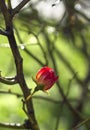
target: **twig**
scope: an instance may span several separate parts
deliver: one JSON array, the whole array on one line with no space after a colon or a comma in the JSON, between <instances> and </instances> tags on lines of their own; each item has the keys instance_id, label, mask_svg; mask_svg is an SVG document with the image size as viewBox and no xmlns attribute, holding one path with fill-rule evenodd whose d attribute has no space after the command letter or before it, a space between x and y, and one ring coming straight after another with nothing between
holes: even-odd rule
<instances>
[{"instance_id":1,"label":"twig","mask_svg":"<svg viewBox=\"0 0 90 130\"><path fill-rule=\"evenodd\" d=\"M69 109L73 114L75 116L82 120L84 120L84 118L79 111L76 110L71 104L64 93L59 81L56 82L58 83L56 83L58 87L58 91L59 90L61 97L62 95L63 101L66 105L67 105ZM48 36L44 31L44 38L45 38L48 50L49 53L54 67L55 72L58 73L57 66L57 65L54 59L55 59L52 49L51 49L49 45L48 47L48 42L49 44L53 42L49 40ZM79 82L81 83L80 80ZM56 49L56 48L55 47L55 49Z\"/></svg>"},{"instance_id":2,"label":"twig","mask_svg":"<svg viewBox=\"0 0 90 130\"><path fill-rule=\"evenodd\" d=\"M35 56L26 48L24 50L26 53L27 54L37 61L41 66L45 66L45 64Z\"/></svg>"},{"instance_id":3,"label":"twig","mask_svg":"<svg viewBox=\"0 0 90 130\"><path fill-rule=\"evenodd\" d=\"M73 128L72 130L76 130L80 127L84 125L90 121L90 118L88 118L86 119Z\"/></svg>"},{"instance_id":4,"label":"twig","mask_svg":"<svg viewBox=\"0 0 90 130\"><path fill-rule=\"evenodd\" d=\"M31 1L32 0L22 0L24 1L20 2L20 4L12 10L12 13L13 17L16 13L20 13L19 12L27 3Z\"/></svg>"},{"instance_id":5,"label":"twig","mask_svg":"<svg viewBox=\"0 0 90 130\"><path fill-rule=\"evenodd\" d=\"M74 76L76 73L75 71L67 60L66 58L65 60L65 58L57 48L56 49L56 46L54 50L58 57L58 59L59 57L61 61L62 59L62 61L65 65L70 71ZM75 78L80 85L82 86L83 83L81 79L76 75Z\"/></svg>"},{"instance_id":6,"label":"twig","mask_svg":"<svg viewBox=\"0 0 90 130\"><path fill-rule=\"evenodd\" d=\"M0 34L6 36L8 35L7 31L0 29Z\"/></svg>"},{"instance_id":7,"label":"twig","mask_svg":"<svg viewBox=\"0 0 90 130\"><path fill-rule=\"evenodd\" d=\"M24 50L26 53L27 54L33 58L35 60L42 66L45 66L45 64L35 56L26 48L25 47L33 44L19 44L17 47ZM0 47L3 47L10 48L10 45L6 44L0 44ZM35 45L37 45L36 43Z\"/></svg>"},{"instance_id":8,"label":"twig","mask_svg":"<svg viewBox=\"0 0 90 130\"><path fill-rule=\"evenodd\" d=\"M17 81L15 77L13 78L14 77L10 78L1 77L0 75L0 82L8 85L12 85L17 84Z\"/></svg>"},{"instance_id":9,"label":"twig","mask_svg":"<svg viewBox=\"0 0 90 130\"><path fill-rule=\"evenodd\" d=\"M84 12L78 11L78 10L74 8L74 11L78 14L82 16L84 19L85 17L85 21L86 19L89 23L90 22L90 18L83 13Z\"/></svg>"},{"instance_id":10,"label":"twig","mask_svg":"<svg viewBox=\"0 0 90 130\"><path fill-rule=\"evenodd\" d=\"M77 71L69 81L67 90L66 97L68 97L71 85L72 81L76 78L77 73Z\"/></svg>"},{"instance_id":11,"label":"twig","mask_svg":"<svg viewBox=\"0 0 90 130\"><path fill-rule=\"evenodd\" d=\"M33 99L37 99L46 101L52 103L59 104L63 102L59 100L60 101L46 97L42 96L32 96Z\"/></svg>"},{"instance_id":12,"label":"twig","mask_svg":"<svg viewBox=\"0 0 90 130\"><path fill-rule=\"evenodd\" d=\"M0 121L0 129L2 127L3 128L16 129L25 129L24 125L23 125L19 123L15 124L16 123L1 123Z\"/></svg>"},{"instance_id":13,"label":"twig","mask_svg":"<svg viewBox=\"0 0 90 130\"><path fill-rule=\"evenodd\" d=\"M0 94L8 94L17 96L19 98L24 96L21 94L15 93L17 92L13 92L10 90L6 91L0 90Z\"/></svg>"},{"instance_id":14,"label":"twig","mask_svg":"<svg viewBox=\"0 0 90 130\"><path fill-rule=\"evenodd\" d=\"M42 52L46 62L46 65L48 64L48 60L47 59L46 53L42 45L42 46L38 37L39 34L37 35L35 33L31 32L31 34L33 34L34 36L37 39L37 42ZM40 32L39 33L40 33Z\"/></svg>"},{"instance_id":15,"label":"twig","mask_svg":"<svg viewBox=\"0 0 90 130\"><path fill-rule=\"evenodd\" d=\"M26 53L27 54L37 61L41 66L44 66L45 64L35 56L26 48L25 49L25 45L24 47L24 50ZM31 32L37 40L38 42L37 46L38 45L39 45L41 49L46 60L46 64L47 64L47 60L44 49L43 48L41 45L37 35ZM22 46L21 47L24 45L22 39L21 38L19 33L16 27L14 26L18 39Z\"/></svg>"}]
</instances>

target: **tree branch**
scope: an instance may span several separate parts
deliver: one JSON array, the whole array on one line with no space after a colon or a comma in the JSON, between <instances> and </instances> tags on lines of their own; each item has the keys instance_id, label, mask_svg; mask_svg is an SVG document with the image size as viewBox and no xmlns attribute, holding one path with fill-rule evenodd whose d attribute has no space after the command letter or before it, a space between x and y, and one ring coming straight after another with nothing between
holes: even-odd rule
<instances>
[{"instance_id":1,"label":"tree branch","mask_svg":"<svg viewBox=\"0 0 90 130\"><path fill-rule=\"evenodd\" d=\"M9 128L14 129L24 129L25 128L24 125L19 124L21 123L14 124L16 123L1 123L0 121L0 127L4 128L8 128L11 129Z\"/></svg>"},{"instance_id":2,"label":"tree branch","mask_svg":"<svg viewBox=\"0 0 90 130\"><path fill-rule=\"evenodd\" d=\"M45 64L35 56L34 57L33 53L31 53L26 47L25 49L25 45L24 47L24 50L26 53L27 54L37 61L41 66L45 66L47 64ZM22 45L23 47L24 43L23 45L23 42L18 31L16 27L14 26L16 33L18 39ZM40 44L40 42L37 36L33 33L33 34L37 40L39 45L42 50L44 57L47 57L46 56L44 50ZM47 58L45 58L45 59L46 59ZM47 62L46 61L46 63L47 63Z\"/></svg>"},{"instance_id":3,"label":"tree branch","mask_svg":"<svg viewBox=\"0 0 90 130\"><path fill-rule=\"evenodd\" d=\"M9 42L10 47L15 61L16 68L16 72L17 76L16 77L22 91L24 96L25 101L26 99L30 94L30 90L29 90L24 77L23 70L23 60L18 49L16 41L13 30L12 21L12 15L8 12L5 2L5 0L0 0L0 8L5 20L6 29L9 34L7 37ZM39 128L37 122L35 118L34 110L33 107L32 100L28 100L25 105L26 105L28 117L29 117L29 121L30 125L29 127L33 130L39 130ZM17 7L15 13L18 9L18 11L30 0L23 0L19 6ZM33 119L33 124L32 122Z\"/></svg>"},{"instance_id":4,"label":"tree branch","mask_svg":"<svg viewBox=\"0 0 90 130\"><path fill-rule=\"evenodd\" d=\"M8 35L7 31L0 29L0 34L3 35L7 36Z\"/></svg>"},{"instance_id":5,"label":"tree branch","mask_svg":"<svg viewBox=\"0 0 90 130\"><path fill-rule=\"evenodd\" d=\"M23 95L15 92L13 92L10 90L6 91L0 90L0 94L8 94L13 95L19 98L22 97L23 97Z\"/></svg>"},{"instance_id":6,"label":"tree branch","mask_svg":"<svg viewBox=\"0 0 90 130\"><path fill-rule=\"evenodd\" d=\"M0 82L8 85L12 85L17 84L17 82L16 78L11 78L11 79L3 77L0 76Z\"/></svg>"},{"instance_id":7,"label":"tree branch","mask_svg":"<svg viewBox=\"0 0 90 130\"><path fill-rule=\"evenodd\" d=\"M17 13L30 1L32 0L23 0L19 5L12 10L12 14L13 16Z\"/></svg>"},{"instance_id":8,"label":"tree branch","mask_svg":"<svg viewBox=\"0 0 90 130\"><path fill-rule=\"evenodd\" d=\"M86 123L90 122L90 118L88 118L86 119L81 122L76 126L71 130L76 130L82 126L88 124Z\"/></svg>"}]
</instances>

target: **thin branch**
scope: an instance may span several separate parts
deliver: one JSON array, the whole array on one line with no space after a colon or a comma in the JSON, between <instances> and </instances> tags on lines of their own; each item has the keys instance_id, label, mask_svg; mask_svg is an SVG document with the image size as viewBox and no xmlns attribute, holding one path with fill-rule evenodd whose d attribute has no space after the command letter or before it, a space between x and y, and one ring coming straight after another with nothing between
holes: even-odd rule
<instances>
[{"instance_id":1,"label":"thin branch","mask_svg":"<svg viewBox=\"0 0 90 130\"><path fill-rule=\"evenodd\" d=\"M26 53L27 54L37 61L41 66L45 66L45 64L35 56L26 48L24 50Z\"/></svg>"},{"instance_id":2,"label":"thin branch","mask_svg":"<svg viewBox=\"0 0 90 130\"><path fill-rule=\"evenodd\" d=\"M39 46L42 52L46 62L46 66L48 63L48 62L45 50L44 49L40 42L39 38L38 37L39 33L37 36L35 33L31 32L31 35L32 33L37 40L37 43Z\"/></svg>"},{"instance_id":3,"label":"thin branch","mask_svg":"<svg viewBox=\"0 0 90 130\"><path fill-rule=\"evenodd\" d=\"M2 14L3 14L6 26L7 27L11 25L10 22L11 24L11 19L10 14L5 3L5 0L0 0L0 7Z\"/></svg>"},{"instance_id":4,"label":"thin branch","mask_svg":"<svg viewBox=\"0 0 90 130\"><path fill-rule=\"evenodd\" d=\"M40 96L32 96L33 99L38 99L50 102L50 103L54 103L60 105L58 104L62 103L62 101L58 101L54 99L46 97Z\"/></svg>"},{"instance_id":5,"label":"thin branch","mask_svg":"<svg viewBox=\"0 0 90 130\"><path fill-rule=\"evenodd\" d=\"M56 82L58 83L56 83L58 87L59 92L63 99L63 102L67 105L69 109L72 113L73 115L77 117L81 120L84 120L84 118L82 114L74 108L67 98L65 94L64 93L59 81ZM48 47L48 42L49 44L53 42L52 41L51 42L47 34L48 33L43 32L44 36L44 37L46 41L48 52L52 61L54 68L55 72L58 73L57 66L57 65L54 59L55 59L54 54L51 48L50 49L50 44ZM59 52L59 51L58 50L58 52ZM60 60L61 60L61 59L60 58Z\"/></svg>"},{"instance_id":6,"label":"thin branch","mask_svg":"<svg viewBox=\"0 0 90 130\"><path fill-rule=\"evenodd\" d=\"M38 100L37 99L46 101L52 103L59 105L64 101L60 100L57 100L50 98L42 96L38 96L34 95L33 97L32 95L32 99ZM6 91L4 90L0 90L0 94L8 94L13 95L19 98L23 97L23 95L15 92L13 92L10 90ZM75 99L70 99L72 98L68 99L70 102L79 102L79 100ZM87 99L90 100L90 98Z\"/></svg>"},{"instance_id":7,"label":"thin branch","mask_svg":"<svg viewBox=\"0 0 90 130\"><path fill-rule=\"evenodd\" d=\"M15 7L12 11L12 14L13 16L21 10L27 3L31 1L32 0L23 0L23 1L19 3L19 5Z\"/></svg>"},{"instance_id":8,"label":"thin branch","mask_svg":"<svg viewBox=\"0 0 90 130\"><path fill-rule=\"evenodd\" d=\"M18 44L17 47L25 51L26 54L30 56L35 60L42 66L43 66L47 65L45 64L35 56L32 54L34 53L32 53L26 48L25 47L30 45L34 45L32 44L22 44L22 42L19 46ZM0 47L3 47L10 48L10 45L8 44L0 44ZM37 45L36 43L35 45Z\"/></svg>"},{"instance_id":9,"label":"thin branch","mask_svg":"<svg viewBox=\"0 0 90 130\"><path fill-rule=\"evenodd\" d=\"M65 65L70 71L74 76L76 73L74 69L72 67L68 61L56 47L55 48L54 50L60 60L62 60L62 61ZM75 78L78 83L82 86L83 84L82 80L76 75Z\"/></svg>"},{"instance_id":10,"label":"thin branch","mask_svg":"<svg viewBox=\"0 0 90 130\"><path fill-rule=\"evenodd\" d=\"M25 129L24 125L23 125L19 123L15 124L16 123L1 123L0 121L0 129L1 127L3 128L7 128L11 129L9 128L14 129Z\"/></svg>"},{"instance_id":11,"label":"thin branch","mask_svg":"<svg viewBox=\"0 0 90 130\"><path fill-rule=\"evenodd\" d=\"M32 34L37 40L37 46L38 44L42 52L45 59L45 63L46 61L45 65L49 64L48 63L48 62L47 58L46 53L42 45L41 44L39 39L38 36L42 30L41 28L41 31L37 34L36 34L32 31L30 31L30 28L26 28L28 29L27 33L30 34ZM14 24L14 28L16 32L18 39L21 44L23 44L23 42L17 29ZM31 56L33 55L33 59L38 60L36 61L40 61L36 56L36 59L32 53ZM21 30L24 31L26 32L26 30ZM43 66L44 66L43 62L42 65ZM39 62L40 64L42 63L40 62ZM26 27L26 24L25 25ZM34 26L35 26L35 25L34 24Z\"/></svg>"},{"instance_id":12,"label":"thin branch","mask_svg":"<svg viewBox=\"0 0 90 130\"><path fill-rule=\"evenodd\" d=\"M12 78L14 77L10 78L8 78L2 77L0 76L0 82L8 85L12 85L17 84L17 82L16 77Z\"/></svg>"},{"instance_id":13,"label":"thin branch","mask_svg":"<svg viewBox=\"0 0 90 130\"><path fill-rule=\"evenodd\" d=\"M14 25L15 30L19 41L20 41L21 44L20 46L23 47L23 50L26 52L26 54L27 54L32 57L33 59L36 60L41 66L45 66L45 64L40 60L37 57L33 55L34 54L29 51L27 48L25 48L25 46L23 46L24 45L23 42L17 29ZM38 42L37 46L39 44L40 45L40 42L38 38L34 33L33 34L36 38ZM43 52L45 57L45 53ZM41 46L40 46L41 47ZM43 50L44 51L44 50Z\"/></svg>"},{"instance_id":14,"label":"thin branch","mask_svg":"<svg viewBox=\"0 0 90 130\"><path fill-rule=\"evenodd\" d=\"M88 118L86 119L73 128L72 130L76 130L87 123L90 122L90 118Z\"/></svg>"},{"instance_id":15,"label":"thin branch","mask_svg":"<svg viewBox=\"0 0 90 130\"><path fill-rule=\"evenodd\" d=\"M68 97L70 90L72 82L76 77L77 75L77 71L69 81L68 84L67 88L68 86L67 90L66 95L66 97Z\"/></svg>"},{"instance_id":16,"label":"thin branch","mask_svg":"<svg viewBox=\"0 0 90 130\"><path fill-rule=\"evenodd\" d=\"M84 12L79 11L76 9L74 9L76 13L80 15L84 18L86 19L84 20L88 20L86 21L90 22L90 18L83 13Z\"/></svg>"},{"instance_id":17,"label":"thin branch","mask_svg":"<svg viewBox=\"0 0 90 130\"><path fill-rule=\"evenodd\" d=\"M8 94L13 95L19 98L22 97L24 96L21 94L15 93L17 92L13 92L10 90L6 91L0 90L0 94Z\"/></svg>"},{"instance_id":18,"label":"thin branch","mask_svg":"<svg viewBox=\"0 0 90 130\"><path fill-rule=\"evenodd\" d=\"M7 31L0 29L0 34L6 36L8 35Z\"/></svg>"},{"instance_id":19,"label":"thin branch","mask_svg":"<svg viewBox=\"0 0 90 130\"><path fill-rule=\"evenodd\" d=\"M76 73L69 81L67 90L66 97L67 98L69 94L70 90L71 84L76 75ZM59 116L58 116L56 124L55 130L58 130L59 124L60 126L60 122L61 116L62 114ZM63 100L61 106L60 114L61 113L62 113L63 109L64 106L66 102ZM68 101L70 102L69 98Z\"/></svg>"}]
</instances>

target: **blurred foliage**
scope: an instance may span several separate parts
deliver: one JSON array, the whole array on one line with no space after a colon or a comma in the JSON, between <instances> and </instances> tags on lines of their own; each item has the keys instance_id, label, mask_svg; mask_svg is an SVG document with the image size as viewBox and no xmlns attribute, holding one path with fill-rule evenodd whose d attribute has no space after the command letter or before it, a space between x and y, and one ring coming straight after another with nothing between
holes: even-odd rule
<instances>
[{"instance_id":1,"label":"blurred foliage","mask_svg":"<svg viewBox=\"0 0 90 130\"><path fill-rule=\"evenodd\" d=\"M82 6L83 4L87 5L87 1L83 3L83 1L62 0L65 6L65 11L62 17L59 21L52 20L50 19L46 19L39 15L38 11L35 9L33 4L29 4L16 15L13 20L13 24L16 40L21 54L23 58L24 66L24 72L25 78L29 87L33 89L35 85L32 79L35 75L38 69L43 66L47 65L55 69L56 72L59 76L59 80L60 86L58 84L54 85L52 89L48 91L48 95L42 92L37 92L33 98L34 105L36 117L40 127L40 130L70 130L78 124L82 120L78 118L73 113L69 108L67 104L64 100L60 90L60 87L68 100L72 104L73 108L80 112L83 117L88 118L90 117L90 101L89 103L90 97L90 47L89 43L90 33L90 21L88 17L82 11L75 8L76 4L80 4ZM7 92L14 92L22 94L22 93L18 85L10 86L5 85L1 83L0 84L0 122L12 122L19 123L17 122L23 123L26 117L22 109L22 104L21 99L12 94L12 95ZM8 41L4 36L0 35L0 67L1 75L6 76L11 76L15 75L15 67L14 62L9 45L8 46ZM0 15L0 28L4 28L4 25L2 15ZM86 126L82 125L78 130L87 130ZM57 8L57 4L55 4L53 8L53 9ZM90 120L88 124L90 128ZM4 92L4 91L8 93L6 94Z\"/></svg>"}]
</instances>

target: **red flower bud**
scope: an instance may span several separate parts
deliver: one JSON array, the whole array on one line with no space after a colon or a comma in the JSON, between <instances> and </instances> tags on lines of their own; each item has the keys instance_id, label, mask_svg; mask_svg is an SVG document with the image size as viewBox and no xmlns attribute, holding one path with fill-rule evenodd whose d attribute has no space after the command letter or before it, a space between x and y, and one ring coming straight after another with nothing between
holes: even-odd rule
<instances>
[{"instance_id":1,"label":"red flower bud","mask_svg":"<svg viewBox=\"0 0 90 130\"><path fill-rule=\"evenodd\" d=\"M51 88L58 79L58 76L56 76L54 70L53 69L46 66L46 67L41 68L37 73L36 76L36 82L39 86L40 83L40 85L44 85L43 90L47 90Z\"/></svg>"}]
</instances>

